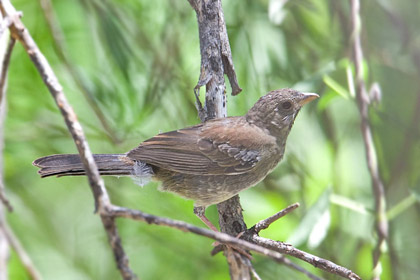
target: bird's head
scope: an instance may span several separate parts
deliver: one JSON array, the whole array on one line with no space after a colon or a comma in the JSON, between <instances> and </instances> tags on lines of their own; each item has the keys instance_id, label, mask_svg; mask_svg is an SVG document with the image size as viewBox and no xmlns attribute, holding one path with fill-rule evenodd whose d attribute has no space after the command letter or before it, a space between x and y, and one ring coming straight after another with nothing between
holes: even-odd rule
<instances>
[{"instance_id":1,"label":"bird's head","mask_svg":"<svg viewBox=\"0 0 420 280\"><path fill-rule=\"evenodd\" d=\"M303 105L319 97L319 95L312 93L304 93L291 89L286 88L272 91L260 98L252 108L248 112L245 117L247 121L269 131L269 133L281 141L285 141L297 115Z\"/></svg>"}]
</instances>

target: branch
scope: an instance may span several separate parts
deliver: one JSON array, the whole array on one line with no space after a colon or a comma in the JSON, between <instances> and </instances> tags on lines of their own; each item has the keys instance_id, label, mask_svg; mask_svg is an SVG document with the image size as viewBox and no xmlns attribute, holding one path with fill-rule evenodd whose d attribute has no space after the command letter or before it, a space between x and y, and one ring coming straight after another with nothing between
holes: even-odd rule
<instances>
[{"instance_id":1,"label":"branch","mask_svg":"<svg viewBox=\"0 0 420 280\"><path fill-rule=\"evenodd\" d=\"M3 209L2 205L0 205L0 242L4 244L0 244L0 279L7 279L7 263L10 252L10 246L14 250L26 271L31 278L35 280L41 279L40 275L36 268L33 264L29 256L21 245L18 239L8 225ZM10 37L2 62L0 76L0 153L3 157L3 149L4 142L3 131L4 119L6 115L6 94L8 73L11 55L15 45L16 40ZM2 157L0 164L0 200L10 212L14 210L13 209L10 203L7 199L4 192L5 190L3 182L3 159ZM12 22L10 18L6 16L1 23L0 39L4 32L4 28L8 28Z\"/></svg>"},{"instance_id":2,"label":"branch","mask_svg":"<svg viewBox=\"0 0 420 280\"><path fill-rule=\"evenodd\" d=\"M1 135L0 140L1 141L0 145L0 149L1 155L3 150L3 126L4 120L6 113L6 96L7 80L10 61L11 55L16 42L14 38L10 38L2 63L1 71L0 76L0 130L1 128L0 135ZM7 198L5 193L5 189L3 183L3 171L1 170L0 179L0 202L7 208L9 212L13 212L13 207ZM7 21L10 26L11 19L7 18L2 21L2 23ZM3 168L3 164L1 162L0 167L1 169ZM3 32L4 31L0 31L0 39Z\"/></svg>"},{"instance_id":3,"label":"branch","mask_svg":"<svg viewBox=\"0 0 420 280\"><path fill-rule=\"evenodd\" d=\"M314 266L330 273L335 274L348 279L355 280L361 280L361 278L350 270L344 267L338 265L328 260L324 259L303 251L295 248L291 245L279 241L275 241L261 237L256 234L251 236L245 237L249 241L261 246L283 254L286 254L295 257L304 261Z\"/></svg>"},{"instance_id":4,"label":"branch","mask_svg":"<svg viewBox=\"0 0 420 280\"><path fill-rule=\"evenodd\" d=\"M261 230L267 229L270 225L282 217L293 211L295 209L299 207L300 206L299 203L295 203L280 211L274 215L257 223L254 227L254 231L258 234Z\"/></svg>"},{"instance_id":5,"label":"branch","mask_svg":"<svg viewBox=\"0 0 420 280\"><path fill-rule=\"evenodd\" d=\"M95 210L101 213L103 208L110 204L110 200L102 179L100 176L95 162L81 126L77 119L75 112L68 102L64 94L63 89L47 60L40 50L20 19L21 14L17 13L9 0L2 0L0 3L0 9L3 16L11 19L10 31L12 37L20 42L23 46L41 75L41 77L53 97L63 116L69 131L71 134L78 150L85 170L88 177L89 184L95 200ZM108 239L113 249L114 256L121 274L124 279L136 279L135 275L128 266L128 260L120 243L120 238L113 219L109 219L101 215L103 225L108 235ZM121 246L114 246L117 244Z\"/></svg>"},{"instance_id":6,"label":"branch","mask_svg":"<svg viewBox=\"0 0 420 280\"><path fill-rule=\"evenodd\" d=\"M232 95L238 94L241 90L238 84L234 69L226 27L222 7L221 0L188 0L190 4L196 12L199 32L201 60L201 68L199 80L194 90L199 116L202 122L210 119L227 117L226 96L226 88L224 78L224 73L228 76L232 89ZM241 232L246 231L246 225L243 219L242 212L242 208L239 202L239 197L236 196L228 200L217 205L219 216L219 223L221 231L236 236ZM249 260L243 256L235 256L232 251L226 249L225 254L229 265L230 273L232 279L251 279L252 270L249 265ZM199 98L199 90L204 85L206 86L205 107L203 108Z\"/></svg>"},{"instance_id":7,"label":"branch","mask_svg":"<svg viewBox=\"0 0 420 280\"><path fill-rule=\"evenodd\" d=\"M206 101L205 108L206 116L201 120L204 121L210 119L223 117L227 117L226 102L226 98L225 94L226 88L224 81L224 73L228 76L232 89L232 95L237 95L243 90L239 87L231 56L230 46L226 29L222 7L221 0L211 0L207 1L199 0L188 0L190 4L196 12L199 30L201 61L201 68L199 80L195 88L198 96L200 87L206 85Z\"/></svg>"},{"instance_id":8,"label":"branch","mask_svg":"<svg viewBox=\"0 0 420 280\"><path fill-rule=\"evenodd\" d=\"M104 214L113 217L121 217L156 225L174 228L185 232L189 232L210 238L219 242L225 244L255 252L273 259L284 264L286 260L282 254L289 255L300 259L316 267L348 279L357 280L362 279L350 270L332 262L294 248L292 245L259 237L254 230L255 226L242 235L243 240L221 232L217 232L203 228L197 227L182 221L178 221L145 213L141 211L126 208L113 205L109 205L104 209ZM311 279L319 279L315 276L306 271L305 275L311 275ZM302 271L300 267L296 269ZM293 264L292 266L298 267Z\"/></svg>"},{"instance_id":9,"label":"branch","mask_svg":"<svg viewBox=\"0 0 420 280\"><path fill-rule=\"evenodd\" d=\"M374 279L379 279L379 270L381 251L382 246L386 244L386 240L388 235L388 222L386 216L386 202L384 185L380 177L376 151L372 135L368 112L370 102L365 85L363 66L363 52L361 42L361 30L360 7L360 0L351 0L351 12L353 43L352 47L353 53L353 57L356 73L356 91L357 103L361 119L361 130L365 147L366 157L368 167L372 182L372 188L375 199L375 216L376 230L378 237L376 247L373 253L373 263L375 276Z\"/></svg>"},{"instance_id":10,"label":"branch","mask_svg":"<svg viewBox=\"0 0 420 280\"><path fill-rule=\"evenodd\" d=\"M33 280L43 279L42 278L40 274L32 262L29 256L14 233L9 227L6 222L6 220L0 217L0 231L3 230L3 234L4 234L8 243L13 249L17 255L22 264L26 271Z\"/></svg>"}]
</instances>

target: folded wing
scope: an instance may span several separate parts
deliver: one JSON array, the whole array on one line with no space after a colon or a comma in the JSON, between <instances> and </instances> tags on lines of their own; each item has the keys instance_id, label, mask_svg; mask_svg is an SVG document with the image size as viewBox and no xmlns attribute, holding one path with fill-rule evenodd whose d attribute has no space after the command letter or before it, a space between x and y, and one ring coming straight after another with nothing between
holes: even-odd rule
<instances>
[{"instance_id":1,"label":"folded wing","mask_svg":"<svg viewBox=\"0 0 420 280\"><path fill-rule=\"evenodd\" d=\"M259 164L265 155L260 152L261 145L273 145L275 139L261 141L258 128L252 129L246 128L246 123L238 117L225 119L211 121L206 123L178 130L160 134L143 142L140 146L130 151L127 156L133 159L145 162L156 166L165 169L186 174L205 175L234 175L243 173L252 169Z\"/></svg>"}]
</instances>

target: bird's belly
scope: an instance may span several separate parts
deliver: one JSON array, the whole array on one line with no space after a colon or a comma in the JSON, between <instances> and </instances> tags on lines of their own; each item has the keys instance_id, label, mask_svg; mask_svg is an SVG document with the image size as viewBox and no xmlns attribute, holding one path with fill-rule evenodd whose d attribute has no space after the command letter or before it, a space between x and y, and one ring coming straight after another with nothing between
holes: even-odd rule
<instances>
[{"instance_id":1,"label":"bird's belly","mask_svg":"<svg viewBox=\"0 0 420 280\"><path fill-rule=\"evenodd\" d=\"M164 191L172 192L185 198L194 200L196 206L207 206L219 203L228 199L239 193L239 192L255 185L265 178L268 173L277 165L273 163L273 166L265 166L265 168L258 169L251 172L247 172L243 174L233 175L215 175L201 176L187 174L173 173L159 176L163 183L160 189Z\"/></svg>"}]
</instances>

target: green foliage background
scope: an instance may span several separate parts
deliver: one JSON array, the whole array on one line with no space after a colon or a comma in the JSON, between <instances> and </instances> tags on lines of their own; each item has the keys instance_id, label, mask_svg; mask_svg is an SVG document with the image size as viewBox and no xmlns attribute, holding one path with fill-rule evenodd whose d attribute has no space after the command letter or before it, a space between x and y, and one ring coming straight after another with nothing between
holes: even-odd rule
<instances>
[{"instance_id":1,"label":"green foliage background","mask_svg":"<svg viewBox=\"0 0 420 280\"><path fill-rule=\"evenodd\" d=\"M243 92L237 97L228 97L228 115L243 115L260 96L272 89L287 87L319 93L322 98L304 108L297 119L289 139L285 158L278 168L256 187L240 194L246 220L249 226L294 202L301 202L301 207L263 232L264 237L290 242L297 247L350 268L365 279L371 278L372 253L376 240L373 221L374 200L359 125L359 114L348 84L347 73L352 71L350 14L349 1L323 0L296 0L287 2L278 0L225 0L223 5L235 66ZM195 14L186 0L149 1L145 0L54 0L53 4L73 72L71 73L59 54L38 1L16 0L12 4L24 13L23 21L59 77L65 92L83 125L93 152L100 153L125 152L155 134L199 123L194 104L193 88L198 79L200 64L198 33ZM75 153L76 149L55 104L23 48L18 43L12 58L9 79L4 158L7 194L16 210L6 217L45 279L119 279L118 273L99 218L93 214L93 200L85 178L40 179L31 163L37 157L55 153ZM382 279L416 279L420 273L420 229L419 204L420 182L420 79L420 1L371 0L362 2L363 45L365 53L366 78L369 83L378 82L382 90L382 100L370 110L381 175L385 183L390 227L389 243L382 258ZM141 279L228 279L228 270L223 256L210 257L211 240L171 229L118 219L118 225L132 266ZM157 190L156 182L140 188L128 178L105 178L113 203L203 226L192 212L193 203ZM254 265L263 279L306 279L303 275L256 255ZM10 280L28 278L14 253L9 266ZM107 133L82 93L83 89L104 114L109 127ZM297 263L327 279L337 279L301 262ZM212 221L218 218L213 205L206 211Z\"/></svg>"}]
</instances>

